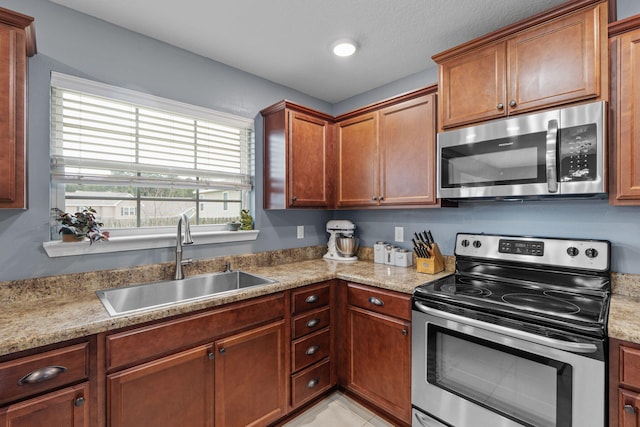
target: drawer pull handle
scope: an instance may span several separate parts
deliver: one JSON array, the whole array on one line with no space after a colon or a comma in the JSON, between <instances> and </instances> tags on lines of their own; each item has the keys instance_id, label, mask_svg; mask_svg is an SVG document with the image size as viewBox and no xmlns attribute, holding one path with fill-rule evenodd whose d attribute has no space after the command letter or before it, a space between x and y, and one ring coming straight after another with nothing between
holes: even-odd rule
<instances>
[{"instance_id":1,"label":"drawer pull handle","mask_svg":"<svg viewBox=\"0 0 640 427\"><path fill-rule=\"evenodd\" d=\"M308 296L305 300L305 302L311 304L317 302L319 298L319 296L315 294Z\"/></svg>"},{"instance_id":2,"label":"drawer pull handle","mask_svg":"<svg viewBox=\"0 0 640 427\"><path fill-rule=\"evenodd\" d=\"M84 405L85 404L85 400L83 396L79 397L74 401L74 405L77 407L80 407Z\"/></svg>"},{"instance_id":3,"label":"drawer pull handle","mask_svg":"<svg viewBox=\"0 0 640 427\"><path fill-rule=\"evenodd\" d=\"M310 356L315 354L320 348L319 346L315 345L314 346L310 346L306 351L305 353Z\"/></svg>"},{"instance_id":4,"label":"drawer pull handle","mask_svg":"<svg viewBox=\"0 0 640 427\"><path fill-rule=\"evenodd\" d=\"M384 302L380 299L375 297L371 297L367 300L372 304L378 306L384 306Z\"/></svg>"},{"instance_id":5,"label":"drawer pull handle","mask_svg":"<svg viewBox=\"0 0 640 427\"><path fill-rule=\"evenodd\" d=\"M623 408L626 413L631 414L635 414L636 412L635 407L629 404L625 404Z\"/></svg>"},{"instance_id":6,"label":"drawer pull handle","mask_svg":"<svg viewBox=\"0 0 640 427\"><path fill-rule=\"evenodd\" d=\"M309 389L313 388L319 384L320 383L320 379L318 378L314 378L308 382L306 387Z\"/></svg>"},{"instance_id":7,"label":"drawer pull handle","mask_svg":"<svg viewBox=\"0 0 640 427\"><path fill-rule=\"evenodd\" d=\"M65 372L68 368L61 366L48 366L33 371L23 377L18 381L18 385L34 384L53 379Z\"/></svg>"},{"instance_id":8,"label":"drawer pull handle","mask_svg":"<svg viewBox=\"0 0 640 427\"><path fill-rule=\"evenodd\" d=\"M316 318L312 318L314 319L310 319L306 324L306 325L308 328L312 328L316 326L320 323L320 319Z\"/></svg>"}]
</instances>

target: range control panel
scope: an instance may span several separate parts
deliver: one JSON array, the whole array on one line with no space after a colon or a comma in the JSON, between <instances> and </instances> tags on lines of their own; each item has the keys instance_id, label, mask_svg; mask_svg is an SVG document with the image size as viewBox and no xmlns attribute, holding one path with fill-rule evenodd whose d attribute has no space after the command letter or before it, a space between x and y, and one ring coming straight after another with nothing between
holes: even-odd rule
<instances>
[{"instance_id":1,"label":"range control panel","mask_svg":"<svg viewBox=\"0 0 640 427\"><path fill-rule=\"evenodd\" d=\"M489 259L514 261L526 263L600 271L608 271L610 267L610 242L605 240L569 239L508 236L496 235L459 233L456 237L455 255Z\"/></svg>"}]
</instances>

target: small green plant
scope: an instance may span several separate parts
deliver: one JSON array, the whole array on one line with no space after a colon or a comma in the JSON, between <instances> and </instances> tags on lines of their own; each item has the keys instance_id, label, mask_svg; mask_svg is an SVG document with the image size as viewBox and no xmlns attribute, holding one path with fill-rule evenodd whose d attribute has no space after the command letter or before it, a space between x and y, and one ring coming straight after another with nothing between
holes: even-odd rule
<instances>
[{"instance_id":1,"label":"small green plant","mask_svg":"<svg viewBox=\"0 0 640 427\"><path fill-rule=\"evenodd\" d=\"M253 228L253 219L248 210L244 209L242 209L240 213L240 230L252 230Z\"/></svg>"},{"instance_id":2,"label":"small green plant","mask_svg":"<svg viewBox=\"0 0 640 427\"><path fill-rule=\"evenodd\" d=\"M56 208L57 220L60 224L60 228L59 233L64 234L72 234L79 238L89 237L88 238L91 245L95 241L108 240L108 236L103 233L100 228L104 224L95 220L96 211L90 207L89 207L73 214L68 213Z\"/></svg>"}]
</instances>

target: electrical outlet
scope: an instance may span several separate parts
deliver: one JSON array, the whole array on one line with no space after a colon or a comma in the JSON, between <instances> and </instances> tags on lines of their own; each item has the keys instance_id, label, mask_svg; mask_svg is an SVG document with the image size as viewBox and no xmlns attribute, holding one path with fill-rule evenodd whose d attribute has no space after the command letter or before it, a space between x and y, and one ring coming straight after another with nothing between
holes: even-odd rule
<instances>
[{"instance_id":1,"label":"electrical outlet","mask_svg":"<svg viewBox=\"0 0 640 427\"><path fill-rule=\"evenodd\" d=\"M395 227L395 242L404 242L404 227Z\"/></svg>"},{"instance_id":2,"label":"electrical outlet","mask_svg":"<svg viewBox=\"0 0 640 427\"><path fill-rule=\"evenodd\" d=\"M298 227L297 225L297 239L303 239L304 237L304 227L303 225L299 225Z\"/></svg>"}]
</instances>

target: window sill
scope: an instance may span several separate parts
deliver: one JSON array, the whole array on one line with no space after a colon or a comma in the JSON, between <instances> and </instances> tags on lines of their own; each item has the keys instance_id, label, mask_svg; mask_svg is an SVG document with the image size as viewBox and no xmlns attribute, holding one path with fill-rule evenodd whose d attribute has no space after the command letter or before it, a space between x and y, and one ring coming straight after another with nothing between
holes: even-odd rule
<instances>
[{"instance_id":1,"label":"window sill","mask_svg":"<svg viewBox=\"0 0 640 427\"><path fill-rule=\"evenodd\" d=\"M107 241L103 241L91 244L87 241L75 242L52 241L43 243L43 247L49 257L53 258L59 257L117 252L172 247L176 246L176 233L123 236L112 237ZM202 231L198 232L192 231L192 235L195 245L222 243L227 243L256 240L260 230L250 230L248 231Z\"/></svg>"}]
</instances>

